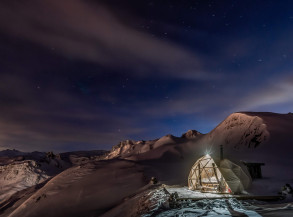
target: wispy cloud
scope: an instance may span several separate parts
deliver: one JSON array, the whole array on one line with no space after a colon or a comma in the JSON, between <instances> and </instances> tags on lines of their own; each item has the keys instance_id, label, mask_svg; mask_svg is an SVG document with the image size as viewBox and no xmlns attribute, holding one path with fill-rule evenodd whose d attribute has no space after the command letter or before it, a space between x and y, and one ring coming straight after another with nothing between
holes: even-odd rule
<instances>
[{"instance_id":1,"label":"wispy cloud","mask_svg":"<svg viewBox=\"0 0 293 217\"><path fill-rule=\"evenodd\" d=\"M202 69L200 61L200 55L172 42L154 37L150 34L138 31L117 18L107 9L101 5L87 1L75 0L68 1L48 0L39 1L33 0L27 1L4 1L0 3L0 30L10 34L11 36L23 38L39 44L48 48L53 49L63 55L74 57L99 63L108 67L120 67L131 68L138 75L146 76L147 75L162 75L180 78L199 79L212 79L213 75L209 74ZM156 74L159 70L160 74Z\"/></svg>"},{"instance_id":2,"label":"wispy cloud","mask_svg":"<svg viewBox=\"0 0 293 217\"><path fill-rule=\"evenodd\" d=\"M293 109L293 77L284 77L280 79L271 80L267 83L263 84L259 87L253 89L242 99L238 106L237 110L257 110L267 108L271 108L274 106L279 106L286 104L286 110ZM283 111L283 109L279 108L280 111Z\"/></svg>"}]
</instances>

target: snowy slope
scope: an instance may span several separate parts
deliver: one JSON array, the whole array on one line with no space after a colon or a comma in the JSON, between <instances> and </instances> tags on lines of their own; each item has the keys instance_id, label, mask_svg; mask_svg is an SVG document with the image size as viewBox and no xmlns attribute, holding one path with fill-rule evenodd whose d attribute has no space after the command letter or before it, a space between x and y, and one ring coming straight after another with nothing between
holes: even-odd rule
<instances>
[{"instance_id":1,"label":"snowy slope","mask_svg":"<svg viewBox=\"0 0 293 217\"><path fill-rule=\"evenodd\" d=\"M149 182L151 176L156 176L161 183L187 185L187 178L191 167L198 158L204 154L206 150L210 150L213 157L219 157L219 146L224 144L224 156L233 160L242 160L252 162L262 162L266 164L263 168L264 179L255 181L251 192L261 194L265 193L269 194L276 193L283 184L288 183L293 184L293 173L291 166L293 162L288 147L293 144L293 114L256 113L243 112L230 115L212 131L205 135L199 134L195 131L190 131L180 138L168 135L156 140L144 141L136 141L128 140L120 143L112 149L111 153L105 153L104 158L89 157L83 161L80 155L74 155L80 160L74 161L78 165L68 169L53 178L39 190L26 200L16 207L9 207L9 216L86 216L101 215L107 212L108 216L119 215L119 211L123 210L130 215L137 212L133 209L129 214L126 209L144 200L151 208L156 207L158 201L149 201L150 198L156 198L156 194L152 192L149 197L144 197L138 191ZM220 210L200 208L197 202L190 207L183 207L184 210L173 210L164 214L173 216L179 214L184 216L181 211L202 214L207 212L214 213ZM223 210L228 211L227 205L219 202L219 206L225 206ZM248 213L245 209L240 207L238 211ZM214 205L206 200L207 207ZM237 206L230 205L237 211ZM166 194L158 192L165 198ZM6 216L4 211L0 216ZM143 206L140 210L146 211Z\"/></svg>"},{"instance_id":2,"label":"snowy slope","mask_svg":"<svg viewBox=\"0 0 293 217\"><path fill-rule=\"evenodd\" d=\"M136 191L147 183L143 174L143 168L135 163L129 162L122 160L112 160L108 161L93 161L84 165L71 167L54 177L39 190L25 201L7 216L13 217L20 216L18 217L61 216L96 216L119 204L123 198L135 193ZM3 215L5 216L5 211Z\"/></svg>"},{"instance_id":3,"label":"snowy slope","mask_svg":"<svg viewBox=\"0 0 293 217\"><path fill-rule=\"evenodd\" d=\"M96 160L104 158L109 152L110 151L98 150L93 150L91 151L77 151L60 153L60 158L64 161L69 163L73 165L80 165L88 162L92 160Z\"/></svg>"}]
</instances>

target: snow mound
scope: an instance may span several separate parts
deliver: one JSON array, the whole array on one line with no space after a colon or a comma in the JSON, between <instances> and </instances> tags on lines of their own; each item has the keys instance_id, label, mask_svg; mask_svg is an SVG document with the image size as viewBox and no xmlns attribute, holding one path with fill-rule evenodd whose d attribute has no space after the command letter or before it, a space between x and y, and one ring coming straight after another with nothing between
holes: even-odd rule
<instances>
[{"instance_id":1,"label":"snow mound","mask_svg":"<svg viewBox=\"0 0 293 217\"><path fill-rule=\"evenodd\" d=\"M143 217L147 217L154 216L154 214L158 212L158 210L164 209L168 209L169 207L169 203L168 199L170 198L170 194L163 188L158 188L148 193L145 198L143 197L139 200L141 200L140 206L143 207L142 204L146 205L147 207L147 209L141 210L142 212L148 210L148 213L140 215Z\"/></svg>"},{"instance_id":2,"label":"snow mound","mask_svg":"<svg viewBox=\"0 0 293 217\"><path fill-rule=\"evenodd\" d=\"M172 144L176 143L175 139L177 139L172 135L168 134L168 135L162 137L157 141L154 143L154 149L167 144Z\"/></svg>"}]
</instances>

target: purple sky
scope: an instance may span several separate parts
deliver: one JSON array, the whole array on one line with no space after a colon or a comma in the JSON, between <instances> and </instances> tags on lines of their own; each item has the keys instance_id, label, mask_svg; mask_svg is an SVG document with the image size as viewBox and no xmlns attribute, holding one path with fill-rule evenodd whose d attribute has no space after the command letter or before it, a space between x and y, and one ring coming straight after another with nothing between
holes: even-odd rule
<instances>
[{"instance_id":1,"label":"purple sky","mask_svg":"<svg viewBox=\"0 0 293 217\"><path fill-rule=\"evenodd\" d=\"M121 140L128 139L153 139L170 133L179 136L189 129L195 129L206 134L233 111L266 111L287 113L293 110L293 14L291 1L210 1L206 0L185 2L179 1L130 1L34 0L12 1L5 0L0 3L0 149L14 148L26 151L40 150L64 151L94 149L109 149Z\"/></svg>"}]
</instances>

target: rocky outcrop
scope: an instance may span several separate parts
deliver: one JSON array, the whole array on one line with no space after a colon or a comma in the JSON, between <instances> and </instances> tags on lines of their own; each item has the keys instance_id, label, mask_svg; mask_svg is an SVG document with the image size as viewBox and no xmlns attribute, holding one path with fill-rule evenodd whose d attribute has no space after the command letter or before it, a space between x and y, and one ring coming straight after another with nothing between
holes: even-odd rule
<instances>
[{"instance_id":1,"label":"rocky outcrop","mask_svg":"<svg viewBox=\"0 0 293 217\"><path fill-rule=\"evenodd\" d=\"M182 134L181 138L194 139L198 137L199 135L203 135L201 133L195 130L188 130L186 133Z\"/></svg>"},{"instance_id":2,"label":"rocky outcrop","mask_svg":"<svg viewBox=\"0 0 293 217\"><path fill-rule=\"evenodd\" d=\"M112 150L111 151L105 158L106 159L110 159L119 157L126 158L134 155L138 155L161 147L173 144L173 145L180 144L188 141L185 140L189 140L194 141L193 139L195 139L202 135L202 134L195 130L189 130L188 132L184 133L181 137L177 137L173 135L169 134L166 135L158 139L146 141L142 140L141 141L127 140L121 142L117 145L113 146Z\"/></svg>"},{"instance_id":3,"label":"rocky outcrop","mask_svg":"<svg viewBox=\"0 0 293 217\"><path fill-rule=\"evenodd\" d=\"M113 158L127 154L128 154L134 151L135 147L135 145L137 142L133 140L125 140L120 142L117 145L113 146L111 151L107 157L109 160L109 158ZM143 144L141 141L139 144Z\"/></svg>"}]
</instances>

